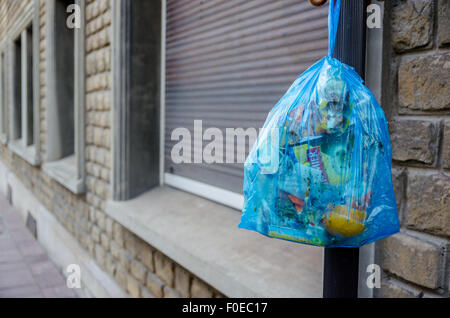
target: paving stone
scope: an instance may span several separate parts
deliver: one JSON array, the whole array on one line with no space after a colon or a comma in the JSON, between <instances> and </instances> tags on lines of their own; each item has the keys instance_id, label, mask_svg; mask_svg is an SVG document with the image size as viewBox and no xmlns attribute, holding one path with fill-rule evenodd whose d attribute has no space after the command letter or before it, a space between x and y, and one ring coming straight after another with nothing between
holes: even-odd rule
<instances>
[{"instance_id":1,"label":"paving stone","mask_svg":"<svg viewBox=\"0 0 450 318\"><path fill-rule=\"evenodd\" d=\"M4 225L2 233L0 233L0 298L37 298L48 297L52 298L67 297L77 297L76 292L66 287L66 281L56 266L49 258L46 253L44 248L37 242L28 230L18 214L10 206L5 204L5 200L0 195L0 219L4 220Z\"/></svg>"},{"instance_id":2,"label":"paving stone","mask_svg":"<svg viewBox=\"0 0 450 318\"><path fill-rule=\"evenodd\" d=\"M15 249L12 249L8 250L2 250L2 253L0 253L0 264L2 263L11 262L22 261L23 259L23 258L19 251Z\"/></svg>"},{"instance_id":3,"label":"paving stone","mask_svg":"<svg viewBox=\"0 0 450 318\"><path fill-rule=\"evenodd\" d=\"M28 268L25 262L22 260L18 261L6 262L0 263L0 273L3 273L7 271L16 270L25 270Z\"/></svg>"},{"instance_id":4,"label":"paving stone","mask_svg":"<svg viewBox=\"0 0 450 318\"><path fill-rule=\"evenodd\" d=\"M24 260L26 264L27 264L30 266L37 263L43 262L49 259L47 255L45 254L39 254L35 255L28 255L23 257Z\"/></svg>"},{"instance_id":5,"label":"paving stone","mask_svg":"<svg viewBox=\"0 0 450 318\"><path fill-rule=\"evenodd\" d=\"M45 255L46 253L44 249L42 247L37 241L33 240L26 240L20 242L16 244L19 250L23 256L38 255Z\"/></svg>"},{"instance_id":6,"label":"paving stone","mask_svg":"<svg viewBox=\"0 0 450 318\"><path fill-rule=\"evenodd\" d=\"M25 285L27 286L22 286L3 289L0 289L0 298L41 298L44 296L41 290L35 285Z\"/></svg>"},{"instance_id":7,"label":"paving stone","mask_svg":"<svg viewBox=\"0 0 450 318\"><path fill-rule=\"evenodd\" d=\"M34 240L34 238L30 232L25 228L25 224L24 227L11 230L8 230L10 236L15 243L18 243L29 240Z\"/></svg>"},{"instance_id":8,"label":"paving stone","mask_svg":"<svg viewBox=\"0 0 450 318\"><path fill-rule=\"evenodd\" d=\"M17 229L22 229L23 227L23 223L19 216L13 215L10 214L10 215L4 217L4 224L6 227L7 225L10 230Z\"/></svg>"},{"instance_id":9,"label":"paving stone","mask_svg":"<svg viewBox=\"0 0 450 318\"><path fill-rule=\"evenodd\" d=\"M15 247L14 241L8 236L6 235L0 235L0 250L3 251L11 247Z\"/></svg>"},{"instance_id":10,"label":"paving stone","mask_svg":"<svg viewBox=\"0 0 450 318\"><path fill-rule=\"evenodd\" d=\"M27 285L31 285L35 283L33 277L28 269L23 269L19 270L15 270L4 272L1 273L0 278L0 290L3 289L7 288L18 287Z\"/></svg>"},{"instance_id":11,"label":"paving stone","mask_svg":"<svg viewBox=\"0 0 450 318\"><path fill-rule=\"evenodd\" d=\"M49 260L45 260L47 261L39 262L35 263L30 265L30 268L33 275L39 275L50 272L52 273L56 271L57 271L57 269L55 265Z\"/></svg>"},{"instance_id":12,"label":"paving stone","mask_svg":"<svg viewBox=\"0 0 450 318\"><path fill-rule=\"evenodd\" d=\"M39 287L43 289L51 287L55 287L63 285L65 285L65 280L59 271L55 269L51 270L49 270L41 274L35 275L34 276L35 280Z\"/></svg>"}]
</instances>

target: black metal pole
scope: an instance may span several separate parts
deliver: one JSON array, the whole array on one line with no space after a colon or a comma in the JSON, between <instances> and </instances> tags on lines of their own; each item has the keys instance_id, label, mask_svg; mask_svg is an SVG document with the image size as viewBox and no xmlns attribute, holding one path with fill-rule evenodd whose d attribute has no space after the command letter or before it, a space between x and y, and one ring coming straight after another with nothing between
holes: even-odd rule
<instances>
[{"instance_id":1,"label":"black metal pole","mask_svg":"<svg viewBox=\"0 0 450 318\"><path fill-rule=\"evenodd\" d=\"M343 62L355 68L362 78L364 78L365 69L366 25L366 14L367 0L341 0L341 8L339 26L336 39L336 44L333 56ZM325 248L324 259L323 290L323 298L357 298L358 294L359 252L359 248Z\"/></svg>"}]
</instances>

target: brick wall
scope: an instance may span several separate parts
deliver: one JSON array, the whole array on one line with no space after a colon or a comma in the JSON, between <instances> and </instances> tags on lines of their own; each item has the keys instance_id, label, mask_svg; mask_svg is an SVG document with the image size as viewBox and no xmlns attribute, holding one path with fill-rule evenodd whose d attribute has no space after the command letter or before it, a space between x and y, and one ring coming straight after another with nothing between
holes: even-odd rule
<instances>
[{"instance_id":1,"label":"brick wall","mask_svg":"<svg viewBox=\"0 0 450 318\"><path fill-rule=\"evenodd\" d=\"M9 0L0 1L0 14L1 18L0 23L0 39L4 38L7 32L9 26L15 22L21 13L24 8L34 0L23 0L19 1Z\"/></svg>"},{"instance_id":2,"label":"brick wall","mask_svg":"<svg viewBox=\"0 0 450 318\"><path fill-rule=\"evenodd\" d=\"M450 226L450 141L449 137L450 119L450 2L446 0L410 0L406 1L394 1L386 10L388 25L384 27L389 33L391 48L390 62L392 77L384 85L387 96L386 100L391 113L390 128L393 156L393 178L401 224L401 233L377 243L376 254L377 260L384 270L384 276L381 289L375 294L379 297L444 297L449 295L450 253L449 248Z\"/></svg>"},{"instance_id":3,"label":"brick wall","mask_svg":"<svg viewBox=\"0 0 450 318\"><path fill-rule=\"evenodd\" d=\"M45 174L40 167L34 167L9 150L8 146L0 145L0 159L25 185L92 256L100 267L116 280L119 285L133 297L224 297L221 293L205 283L110 218L105 213L105 202L110 199L111 187L110 179L111 169L111 135L110 131L111 111L111 20L111 0L87 0L86 5L86 67L85 71L86 81L86 125L85 129L86 143L85 153L87 180L87 193L82 195L75 195ZM41 157L45 160L46 142L46 106L47 100L46 75L46 15L45 0L41 0L39 9L40 23L40 54L39 65L41 89L40 93ZM5 37L11 25L29 1L0 0L0 40Z\"/></svg>"}]
</instances>

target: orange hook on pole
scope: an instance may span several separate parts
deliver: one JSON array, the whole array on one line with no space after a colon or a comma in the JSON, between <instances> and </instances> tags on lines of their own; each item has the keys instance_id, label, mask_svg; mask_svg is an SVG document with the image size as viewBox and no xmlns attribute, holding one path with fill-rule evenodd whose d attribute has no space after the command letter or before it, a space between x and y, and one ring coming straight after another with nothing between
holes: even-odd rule
<instances>
[{"instance_id":1,"label":"orange hook on pole","mask_svg":"<svg viewBox=\"0 0 450 318\"><path fill-rule=\"evenodd\" d=\"M310 0L311 4L315 6L320 6L326 3L328 1L326 0Z\"/></svg>"}]
</instances>

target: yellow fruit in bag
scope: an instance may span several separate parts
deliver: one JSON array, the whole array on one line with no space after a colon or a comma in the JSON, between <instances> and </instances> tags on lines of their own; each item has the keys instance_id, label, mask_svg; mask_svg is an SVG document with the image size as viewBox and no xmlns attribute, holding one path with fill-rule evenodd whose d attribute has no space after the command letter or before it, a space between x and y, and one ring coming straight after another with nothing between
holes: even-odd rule
<instances>
[{"instance_id":1,"label":"yellow fruit in bag","mask_svg":"<svg viewBox=\"0 0 450 318\"><path fill-rule=\"evenodd\" d=\"M326 215L323 221L326 229L330 234L335 235L339 235L345 237L352 237L362 233L365 227L364 222L366 216L366 212L355 209L349 209L344 205L340 205Z\"/></svg>"}]
</instances>

